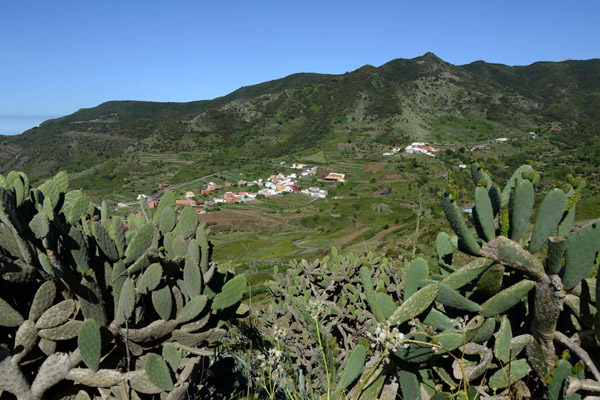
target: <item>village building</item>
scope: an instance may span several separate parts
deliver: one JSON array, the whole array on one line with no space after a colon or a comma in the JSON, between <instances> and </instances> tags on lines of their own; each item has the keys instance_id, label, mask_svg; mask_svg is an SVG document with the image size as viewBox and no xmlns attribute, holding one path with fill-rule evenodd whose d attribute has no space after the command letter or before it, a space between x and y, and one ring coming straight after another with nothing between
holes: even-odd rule
<instances>
[{"instance_id":1,"label":"village building","mask_svg":"<svg viewBox=\"0 0 600 400\"><path fill-rule=\"evenodd\" d=\"M405 148L405 152L408 154L422 153L431 157L435 157L435 152L439 151L440 150L436 149L425 142L413 142L413 143Z\"/></svg>"},{"instance_id":2,"label":"village building","mask_svg":"<svg viewBox=\"0 0 600 400\"><path fill-rule=\"evenodd\" d=\"M194 201L190 200L186 198L182 198L184 199L176 199L175 201L176 205L184 206L187 205L193 206L197 206L197 203Z\"/></svg>"},{"instance_id":3,"label":"village building","mask_svg":"<svg viewBox=\"0 0 600 400\"><path fill-rule=\"evenodd\" d=\"M185 197L190 198L194 198L195 196L194 192L190 191L186 191L185 196Z\"/></svg>"},{"instance_id":4,"label":"village building","mask_svg":"<svg viewBox=\"0 0 600 400\"><path fill-rule=\"evenodd\" d=\"M331 181L335 181L342 182L345 180L345 174L332 172L325 177L325 180Z\"/></svg>"}]
</instances>

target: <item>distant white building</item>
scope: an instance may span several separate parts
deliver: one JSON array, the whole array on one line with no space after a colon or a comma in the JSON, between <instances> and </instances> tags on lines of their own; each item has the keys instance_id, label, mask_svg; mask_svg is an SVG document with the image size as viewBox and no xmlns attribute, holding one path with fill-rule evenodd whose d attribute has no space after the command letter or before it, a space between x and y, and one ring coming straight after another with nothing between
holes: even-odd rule
<instances>
[{"instance_id":1,"label":"distant white building","mask_svg":"<svg viewBox=\"0 0 600 400\"><path fill-rule=\"evenodd\" d=\"M342 182L345 180L345 174L332 172L325 177L325 180L331 180L335 181Z\"/></svg>"},{"instance_id":2,"label":"distant white building","mask_svg":"<svg viewBox=\"0 0 600 400\"><path fill-rule=\"evenodd\" d=\"M435 157L434 151L435 152L439 151L440 150L436 149L424 142L413 142L413 143L405 148L406 153L411 154L420 153L425 154L431 157Z\"/></svg>"},{"instance_id":3,"label":"distant white building","mask_svg":"<svg viewBox=\"0 0 600 400\"><path fill-rule=\"evenodd\" d=\"M496 138L495 141L501 143L499 142L504 142L508 141L508 138L504 138L504 137L502 138Z\"/></svg>"},{"instance_id":4,"label":"distant white building","mask_svg":"<svg viewBox=\"0 0 600 400\"><path fill-rule=\"evenodd\" d=\"M277 195L278 193L276 189L266 188L265 188L258 191L258 194L263 195L268 197L269 196Z\"/></svg>"}]
</instances>

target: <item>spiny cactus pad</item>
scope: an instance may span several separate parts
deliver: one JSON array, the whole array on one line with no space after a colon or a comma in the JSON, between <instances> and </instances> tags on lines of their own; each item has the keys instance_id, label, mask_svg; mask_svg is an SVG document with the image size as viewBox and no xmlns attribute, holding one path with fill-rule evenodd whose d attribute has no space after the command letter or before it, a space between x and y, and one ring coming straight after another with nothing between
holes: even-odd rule
<instances>
[{"instance_id":1,"label":"spiny cactus pad","mask_svg":"<svg viewBox=\"0 0 600 400\"><path fill-rule=\"evenodd\" d=\"M211 308L213 311L227 308L232 306L240 301L246 289L247 283L245 275L239 275L227 282L223 287L220 293L215 296L212 303Z\"/></svg>"},{"instance_id":2,"label":"spiny cactus pad","mask_svg":"<svg viewBox=\"0 0 600 400\"><path fill-rule=\"evenodd\" d=\"M151 353L146 357L145 368L146 375L151 382L156 386L162 390L169 391L173 390L174 385L167 365L163 359L156 354Z\"/></svg>"},{"instance_id":3,"label":"spiny cactus pad","mask_svg":"<svg viewBox=\"0 0 600 400\"><path fill-rule=\"evenodd\" d=\"M566 241L565 269L562 281L565 290L570 290L579 284L589 269L594 265L597 253L600 252L600 220L596 220L575 231L568 234Z\"/></svg>"},{"instance_id":4,"label":"spiny cactus pad","mask_svg":"<svg viewBox=\"0 0 600 400\"><path fill-rule=\"evenodd\" d=\"M178 314L176 318L177 322L184 323L190 321L198 316L204 309L207 303L208 299L207 295L199 295L192 298L184 307Z\"/></svg>"},{"instance_id":5,"label":"spiny cactus pad","mask_svg":"<svg viewBox=\"0 0 600 400\"><path fill-rule=\"evenodd\" d=\"M86 319L79 329L78 338L78 347L83 361L92 371L96 372L99 368L101 353L101 337L99 325L92 319Z\"/></svg>"},{"instance_id":6,"label":"spiny cactus pad","mask_svg":"<svg viewBox=\"0 0 600 400\"><path fill-rule=\"evenodd\" d=\"M177 219L175 211L172 206L166 206L162 212L159 222L159 227L162 234L164 235L172 231L177 223Z\"/></svg>"},{"instance_id":7,"label":"spiny cactus pad","mask_svg":"<svg viewBox=\"0 0 600 400\"><path fill-rule=\"evenodd\" d=\"M535 285L534 281L527 280L523 280L518 283L503 290L482 304L480 308L481 315L488 317L494 316L504 312L512 307L522 300L525 296Z\"/></svg>"},{"instance_id":8,"label":"spiny cactus pad","mask_svg":"<svg viewBox=\"0 0 600 400\"><path fill-rule=\"evenodd\" d=\"M360 344L355 347L350 356L347 362L341 377L339 381L337 386L338 390L343 390L347 387L361 375L364 370L365 366L366 354L366 348Z\"/></svg>"},{"instance_id":9,"label":"spiny cactus pad","mask_svg":"<svg viewBox=\"0 0 600 400\"><path fill-rule=\"evenodd\" d=\"M76 309L76 301L69 299L61 302L50 308L43 313L37 321L36 324L37 329L46 329L55 327L60 325L64 323L72 316Z\"/></svg>"},{"instance_id":10,"label":"spiny cactus pad","mask_svg":"<svg viewBox=\"0 0 600 400\"><path fill-rule=\"evenodd\" d=\"M152 303L155 310L160 317L164 320L168 320L171 314L173 302L171 291L168 286L166 286L155 290L152 293Z\"/></svg>"},{"instance_id":11,"label":"spiny cactus pad","mask_svg":"<svg viewBox=\"0 0 600 400\"><path fill-rule=\"evenodd\" d=\"M155 289L159 284L161 280L163 273L163 269L159 263L154 263L149 266L143 273L137 284L137 289L140 294L145 294Z\"/></svg>"},{"instance_id":12,"label":"spiny cactus pad","mask_svg":"<svg viewBox=\"0 0 600 400\"><path fill-rule=\"evenodd\" d=\"M72 339L77 337L82 321L76 320L69 320L64 324L53 328L47 329L40 329L38 335L42 338L54 341L60 341Z\"/></svg>"},{"instance_id":13,"label":"spiny cactus pad","mask_svg":"<svg viewBox=\"0 0 600 400\"><path fill-rule=\"evenodd\" d=\"M449 195L444 192L442 195L442 204L444 212L453 230L458 237L458 246L460 250L472 255L479 255L480 251L480 247L479 245L468 228L455 200Z\"/></svg>"},{"instance_id":14,"label":"spiny cactus pad","mask_svg":"<svg viewBox=\"0 0 600 400\"><path fill-rule=\"evenodd\" d=\"M133 263L135 261L149 248L153 238L154 232L154 225L151 223L147 223L137 230L137 231L129 243L125 251L125 255L124 262L127 264Z\"/></svg>"},{"instance_id":15,"label":"spiny cactus pad","mask_svg":"<svg viewBox=\"0 0 600 400\"><path fill-rule=\"evenodd\" d=\"M53 304L56 293L56 284L52 281L46 281L39 287L35 295L29 311L29 320L35 321Z\"/></svg>"},{"instance_id":16,"label":"spiny cactus pad","mask_svg":"<svg viewBox=\"0 0 600 400\"><path fill-rule=\"evenodd\" d=\"M534 197L534 192L532 183L528 180L519 181L518 185L513 192L511 192L509 204L510 221L509 238L515 241L519 241L522 237L529 222L530 217L533 211Z\"/></svg>"},{"instance_id":17,"label":"spiny cactus pad","mask_svg":"<svg viewBox=\"0 0 600 400\"><path fill-rule=\"evenodd\" d=\"M489 386L493 389L501 389L513 384L526 376L531 370L531 368L525 359L518 360L515 360L504 366L490 377Z\"/></svg>"},{"instance_id":18,"label":"spiny cactus pad","mask_svg":"<svg viewBox=\"0 0 600 400\"><path fill-rule=\"evenodd\" d=\"M127 278L122 286L120 294L118 303L117 312L115 316L115 321L119 324L124 324L132 315L135 305L135 293L134 282L132 278Z\"/></svg>"},{"instance_id":19,"label":"spiny cactus pad","mask_svg":"<svg viewBox=\"0 0 600 400\"><path fill-rule=\"evenodd\" d=\"M404 301L407 301L418 289L420 285L421 280L426 279L429 275L429 270L428 266L426 262L423 258L419 257L411 262L408 266L404 283Z\"/></svg>"},{"instance_id":20,"label":"spiny cactus pad","mask_svg":"<svg viewBox=\"0 0 600 400\"><path fill-rule=\"evenodd\" d=\"M194 208L190 206L185 206L180 215L179 222L177 225L177 230L180 235L185 239L189 238L195 233L198 223L198 217Z\"/></svg>"},{"instance_id":21,"label":"spiny cactus pad","mask_svg":"<svg viewBox=\"0 0 600 400\"><path fill-rule=\"evenodd\" d=\"M170 343L163 344L162 356L169 366L174 373L178 370L182 358L179 351L174 344Z\"/></svg>"},{"instance_id":22,"label":"spiny cactus pad","mask_svg":"<svg viewBox=\"0 0 600 400\"><path fill-rule=\"evenodd\" d=\"M538 252L546 242L548 238L557 228L563 216L566 203L566 197L564 192L560 189L553 189L545 197L539 209L538 214L529 245L529 251L532 253Z\"/></svg>"},{"instance_id":23,"label":"spiny cactus pad","mask_svg":"<svg viewBox=\"0 0 600 400\"><path fill-rule=\"evenodd\" d=\"M389 319L390 323L394 325L397 325L409 320L419 315L428 308L435 299L439 290L438 285L434 284L430 284L420 289L401 305L398 308Z\"/></svg>"},{"instance_id":24,"label":"spiny cactus pad","mask_svg":"<svg viewBox=\"0 0 600 400\"><path fill-rule=\"evenodd\" d=\"M492 240L496 236L494 218L492 204L488 192L485 188L478 186L475 191L475 208L473 209L474 221L481 238L486 241Z\"/></svg>"},{"instance_id":25,"label":"spiny cactus pad","mask_svg":"<svg viewBox=\"0 0 600 400\"><path fill-rule=\"evenodd\" d=\"M494 349L494 356L504 364L508 363L510 359L511 355L511 343L512 337L510 321L506 315L504 315L501 320L500 328L495 342Z\"/></svg>"},{"instance_id":26,"label":"spiny cactus pad","mask_svg":"<svg viewBox=\"0 0 600 400\"><path fill-rule=\"evenodd\" d=\"M192 257L188 255L185 259L184 272L184 281L187 291L188 296L192 298L200 295L202 288L202 279L200 269L198 264ZM186 251L187 253L187 246Z\"/></svg>"}]
</instances>

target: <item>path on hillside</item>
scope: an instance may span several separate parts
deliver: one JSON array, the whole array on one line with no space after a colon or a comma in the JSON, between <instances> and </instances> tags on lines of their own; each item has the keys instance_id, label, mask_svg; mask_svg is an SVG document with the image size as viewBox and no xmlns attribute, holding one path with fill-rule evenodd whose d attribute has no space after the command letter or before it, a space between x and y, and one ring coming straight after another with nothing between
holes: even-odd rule
<instances>
[{"instance_id":1,"label":"path on hillside","mask_svg":"<svg viewBox=\"0 0 600 400\"><path fill-rule=\"evenodd\" d=\"M381 231L371 238L366 241L368 242L373 242L379 239L386 234L392 231L401 227L403 226L401 225L390 226L389 228L382 231Z\"/></svg>"},{"instance_id":2,"label":"path on hillside","mask_svg":"<svg viewBox=\"0 0 600 400\"><path fill-rule=\"evenodd\" d=\"M346 236L339 239L333 243L333 246L340 246L345 244L351 241L363 233L369 230L370 229L369 227L365 227Z\"/></svg>"}]
</instances>

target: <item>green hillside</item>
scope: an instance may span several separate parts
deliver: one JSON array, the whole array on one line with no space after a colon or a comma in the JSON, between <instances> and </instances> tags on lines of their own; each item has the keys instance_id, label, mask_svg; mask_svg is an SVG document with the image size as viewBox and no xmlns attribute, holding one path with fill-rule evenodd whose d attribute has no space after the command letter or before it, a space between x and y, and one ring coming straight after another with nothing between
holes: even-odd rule
<instances>
[{"instance_id":1,"label":"green hillside","mask_svg":"<svg viewBox=\"0 0 600 400\"><path fill-rule=\"evenodd\" d=\"M78 173L99 165L107 175L106 179L83 188L96 189L103 186L118 189L124 185L123 166L153 154L174 153L179 161L191 161L198 172L213 170L271 157L311 154L334 147L340 142L357 142L387 145L402 145L414 140L428 140L440 144L484 141L497 135L508 136L531 131L545 135L552 126L559 125L563 129L552 137L561 151L578 149L578 157L595 162L599 161L598 130L600 126L597 111L600 100L600 60L533 63L529 66L515 67L477 62L463 66L451 65L428 53L415 59L397 59L379 67L366 66L343 75L295 74L282 79L240 89L226 96L212 100L186 103L160 103L129 101L109 102L46 122L20 135L2 138L0 149L0 171L18 169L40 178L62 170ZM170 163L168 175L175 176L190 168L184 163ZM128 173L137 173L128 166Z\"/></svg>"},{"instance_id":2,"label":"green hillside","mask_svg":"<svg viewBox=\"0 0 600 400\"><path fill-rule=\"evenodd\" d=\"M328 197L310 203L302 194L268 198L254 203L213 206L201 219L212 228L216 258L259 268L294 258L315 258L328 253L332 245L356 253L373 250L396 258L416 253L428 257L428 249L419 243L431 241L440 229L439 193L450 179L462 189L461 205L471 205L469 171L458 167L476 158L499 179L508 179L516 167L530 160L542 175L541 186L565 181L569 174L584 178L588 183L577 213L583 220L600 216L599 202L600 128L600 60L548 62L516 67L478 62L456 67L429 53L414 59L396 59L379 67L367 66L342 75L299 74L241 89L215 100L184 103L162 103L127 101L109 102L53 120L17 136L3 136L0 141L0 173L22 169L36 182L65 169L71 176L71 188L81 188L95 199L106 199L109 206L135 202L136 193L156 193L159 183L184 184L175 194L182 197L186 189L199 193L208 179L221 183L262 178L279 172L292 173L280 163L302 162L318 167L318 177L300 182L303 187L318 185L330 191ZM414 141L426 141L439 150L435 158L401 152L392 156L383 156L394 147L404 147ZM345 184L315 182L333 170L347 175ZM415 233L418 204L424 209L418 238Z\"/></svg>"}]
</instances>

